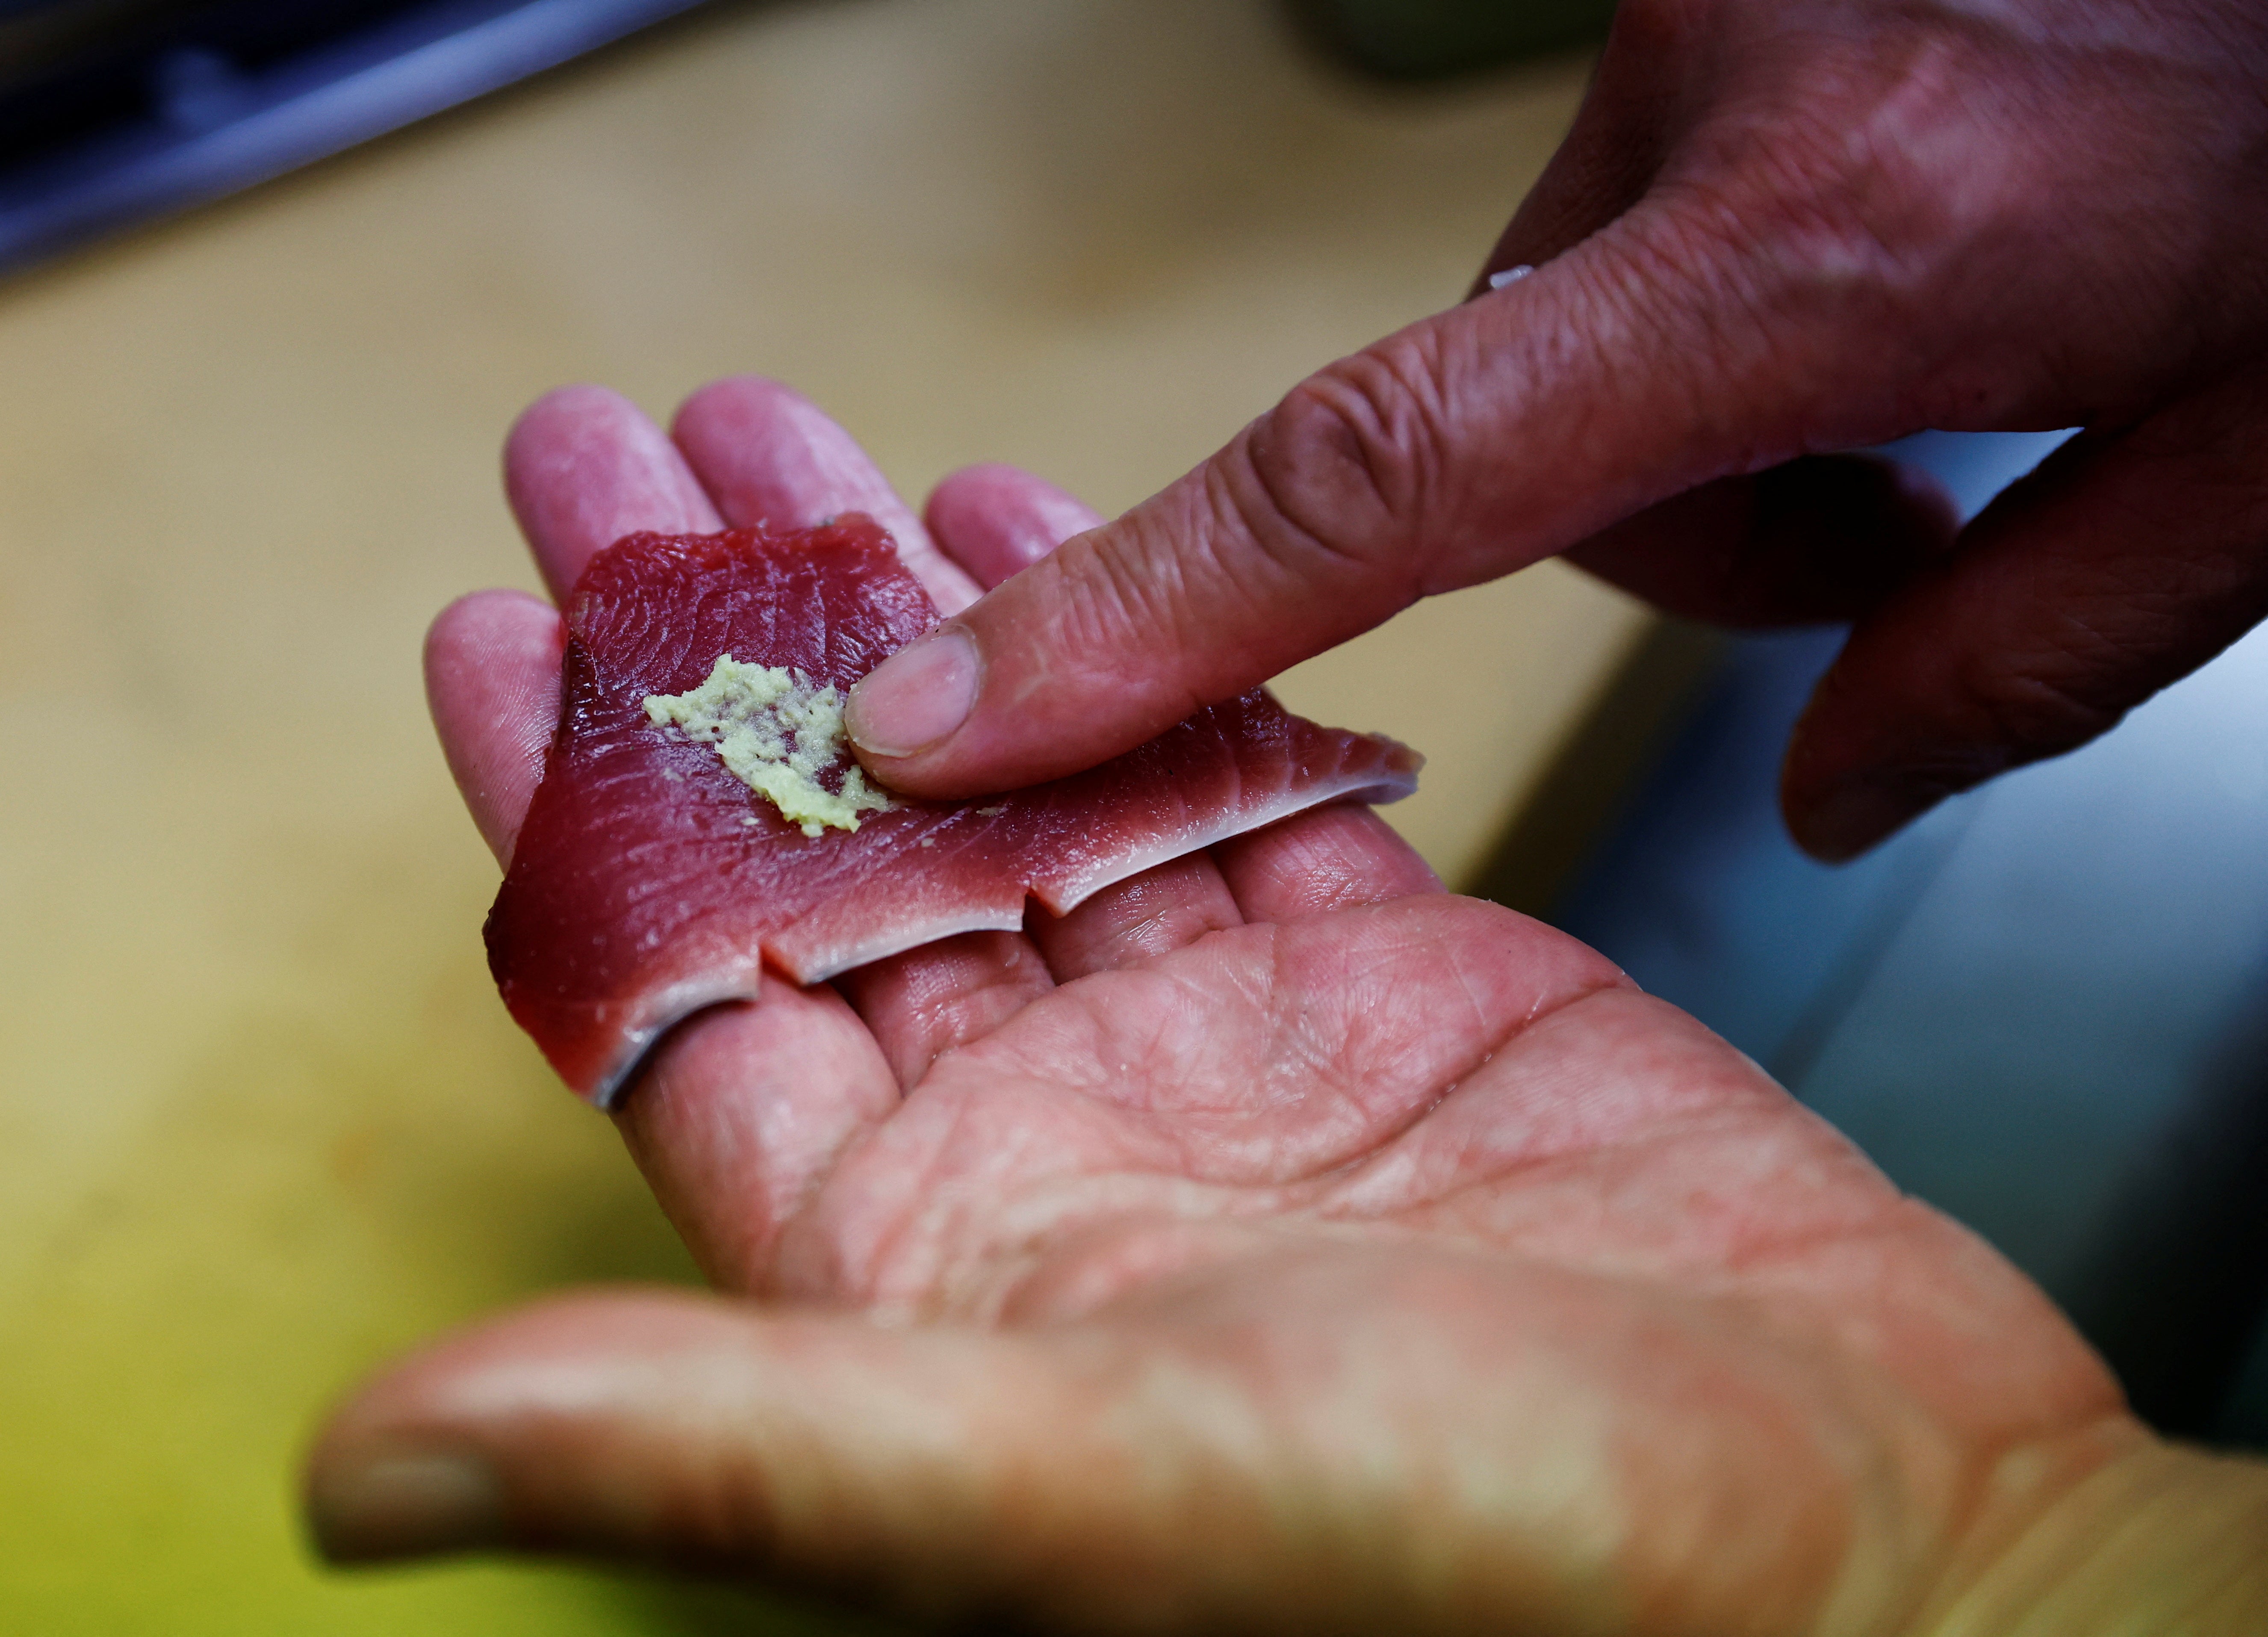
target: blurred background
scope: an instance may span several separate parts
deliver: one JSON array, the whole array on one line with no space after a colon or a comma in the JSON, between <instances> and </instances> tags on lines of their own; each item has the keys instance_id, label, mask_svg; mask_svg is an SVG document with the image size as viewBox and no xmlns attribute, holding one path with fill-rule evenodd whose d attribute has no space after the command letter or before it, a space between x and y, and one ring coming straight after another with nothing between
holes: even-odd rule
<instances>
[{"instance_id":1,"label":"blurred background","mask_svg":"<svg viewBox=\"0 0 2268 1637\"><path fill-rule=\"evenodd\" d=\"M1358 68L1333 20L1262 0L719 0L631 33L657 6L81 4L0 12L0 239L12 266L0 301L0 1626L37 1633L699 1633L790 1619L745 1599L577 1570L475 1565L332 1578L307 1559L291 1508L298 1451L325 1402L417 1338L514 1300L581 1279L692 1277L608 1126L560 1090L495 1000L477 934L496 879L431 745L416 675L422 629L446 600L480 585L533 583L497 490L496 447L516 410L560 381L604 380L659 414L715 374L757 369L794 382L850 427L909 494L968 461L1020 461L1117 510L1186 470L1315 364L1454 299L1570 117L1586 69L1580 51L1464 78L1390 85ZM1287 689L1298 707L1422 742L1436 769L1403 819L1443 869L1465 877L1644 623L1622 600L1559 571L1423 610L1373 653L1313 667ZM1475 676L1469 721L1432 720L1441 654Z\"/></svg>"},{"instance_id":2,"label":"blurred background","mask_svg":"<svg viewBox=\"0 0 2268 1637\"><path fill-rule=\"evenodd\" d=\"M495 1306L576 1280L693 1277L606 1125L560 1091L492 997L477 936L495 876L428 740L415 657L430 614L474 586L532 583L496 488L495 446L519 406L562 380L604 380L660 415L703 379L750 369L792 381L846 424L909 494L969 461L1018 461L1116 511L1184 471L1315 365L1454 300L1572 116L1607 8L1597 0L468 0L448 4L0 0L0 1034L10 1051L0 1088L0 1606L11 1628L45 1633L693 1633L836 1628L740 1594L577 1569L460 1565L335 1578L313 1567L292 1520L292 1467L321 1405L393 1351ZM1390 814L1450 881L1568 925L1741 1043L1918 1190L1988 1231L2072 1306L2161 1425L2238 1442L2268 1433L2262 981L2268 974L2268 651L2256 639L2090 750L1956 804L1873 860L1829 872L1795 856L1770 810L1776 742L1837 639L1830 631L1731 643L1660 621L1551 564L1499 585L1434 601L1282 682L1294 709L1406 738L1431 755L1424 792ZM2042 453L2045 440L1925 438L1909 448L1975 506Z\"/></svg>"}]
</instances>

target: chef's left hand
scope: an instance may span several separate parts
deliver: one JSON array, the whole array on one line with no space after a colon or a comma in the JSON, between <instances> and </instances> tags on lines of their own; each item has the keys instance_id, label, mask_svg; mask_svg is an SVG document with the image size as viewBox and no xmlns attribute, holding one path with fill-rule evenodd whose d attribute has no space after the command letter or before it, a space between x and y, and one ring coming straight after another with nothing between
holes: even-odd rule
<instances>
[{"instance_id":1,"label":"chef's left hand","mask_svg":"<svg viewBox=\"0 0 2268 1637\"><path fill-rule=\"evenodd\" d=\"M357 1560L460 1549L562 1551L704 1566L903 1611L1086 1630L1241 1629L1691 1633L1987 1632L2046 1588L2078 1599L2066 1637L2186 1583L2226 1589L2250 1572L2245 1507L2268 1507L2268 1472L2168 1449L2132 1420L2102 1365L2015 1269L1886 1181L1739 1054L1565 936L1495 906L1453 897L1373 815L1322 809L1139 876L1021 934L966 934L804 991L783 982L676 1029L617 1117L632 1151L718 1290L570 1296L450 1338L367 1387L335 1420L313 1458L310 1503L325 1550ZM697 395L666 439L620 400L584 388L553 396L522 421L508 457L514 502L555 589L618 534L877 512L948 606L1094 520L1057 490L996 468L949 479L917 520L838 429L777 387L740 380ZM443 616L429 652L435 716L475 818L507 858L557 708L560 620L534 598L488 593Z\"/></svg>"}]
</instances>

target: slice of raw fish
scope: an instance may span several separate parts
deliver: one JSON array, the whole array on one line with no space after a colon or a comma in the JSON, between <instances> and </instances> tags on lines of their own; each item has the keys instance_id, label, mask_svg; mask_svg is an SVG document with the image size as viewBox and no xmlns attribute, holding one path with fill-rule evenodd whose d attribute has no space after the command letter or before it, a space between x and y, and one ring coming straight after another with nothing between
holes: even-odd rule
<instances>
[{"instance_id":1,"label":"slice of raw fish","mask_svg":"<svg viewBox=\"0 0 2268 1637\"><path fill-rule=\"evenodd\" d=\"M1420 757L1391 740L1316 726L1257 690L1198 713L1134 751L1082 774L976 802L898 804L812 837L728 771L713 748L653 725L642 701L696 688L724 653L745 664L789 668L843 690L934 623L937 613L879 525L854 513L810 532L627 536L593 558L570 600L561 724L485 933L491 967L508 1007L574 1090L608 1107L661 1033L700 1007L756 995L766 962L803 984L962 931L1020 927L1028 895L1058 915L1107 884L1297 811L1340 798L1391 801L1414 790Z\"/></svg>"}]
</instances>

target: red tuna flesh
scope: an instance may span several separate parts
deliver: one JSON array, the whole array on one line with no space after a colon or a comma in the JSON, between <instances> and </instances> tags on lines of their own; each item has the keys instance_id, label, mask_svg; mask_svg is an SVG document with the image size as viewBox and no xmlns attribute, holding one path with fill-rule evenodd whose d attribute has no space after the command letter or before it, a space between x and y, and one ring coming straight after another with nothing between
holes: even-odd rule
<instances>
[{"instance_id":1,"label":"red tuna flesh","mask_svg":"<svg viewBox=\"0 0 2268 1637\"><path fill-rule=\"evenodd\" d=\"M1257 690L1202 712L1123 756L1079 775L980 801L899 804L813 838L726 770L715 748L653 725L642 701L699 687L719 656L798 671L842 691L936 623L937 612L879 525L855 513L809 532L628 536L593 559L569 602L562 718L486 932L491 969L508 1007L574 1090L604 1108L625 1088L644 1053L669 1027L704 1007L756 996L764 963L805 984L962 931L1020 927L1027 895L1059 915L1108 884L1302 809L1340 798L1391 801L1414 790L1420 757L1395 741L1312 725ZM848 756L821 783L838 783Z\"/></svg>"}]
</instances>

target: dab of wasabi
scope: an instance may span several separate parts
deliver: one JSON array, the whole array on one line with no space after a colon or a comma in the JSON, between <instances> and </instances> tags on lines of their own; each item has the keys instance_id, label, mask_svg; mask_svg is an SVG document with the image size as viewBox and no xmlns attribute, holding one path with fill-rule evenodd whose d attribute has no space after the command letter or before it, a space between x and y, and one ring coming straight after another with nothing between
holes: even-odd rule
<instances>
[{"instance_id":1,"label":"dab of wasabi","mask_svg":"<svg viewBox=\"0 0 2268 1637\"><path fill-rule=\"evenodd\" d=\"M869 786L855 763L844 771L839 792L829 792L817 778L843 754L843 697L831 683L817 687L803 672L740 663L728 653L719 657L705 682L682 695L647 695L641 703L656 726L675 726L688 738L712 744L729 771L766 799L812 838L830 827L855 832L861 813L887 810L891 800Z\"/></svg>"}]
</instances>

